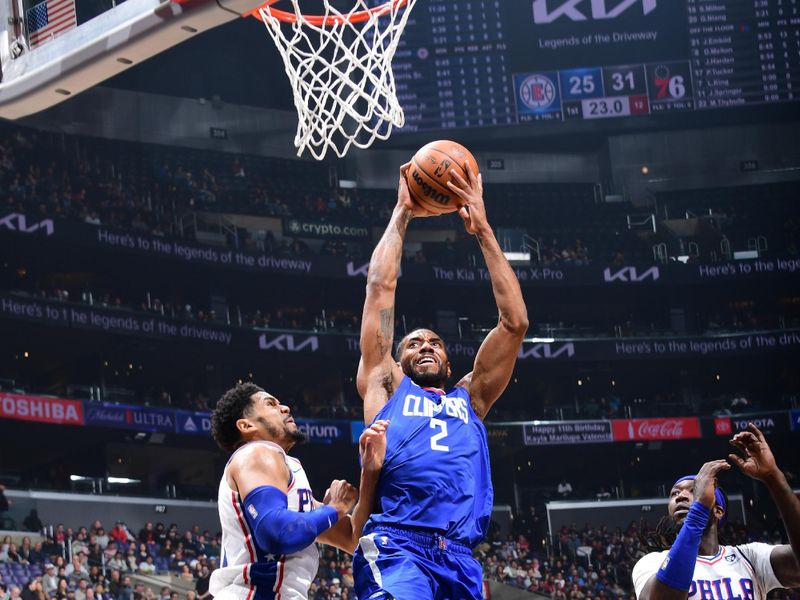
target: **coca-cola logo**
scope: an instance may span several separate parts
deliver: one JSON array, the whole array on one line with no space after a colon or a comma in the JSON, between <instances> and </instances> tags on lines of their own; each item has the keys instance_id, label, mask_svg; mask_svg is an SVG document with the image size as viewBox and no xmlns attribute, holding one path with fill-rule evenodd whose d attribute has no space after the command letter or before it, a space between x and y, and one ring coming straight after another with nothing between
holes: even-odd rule
<instances>
[{"instance_id":1,"label":"coca-cola logo","mask_svg":"<svg viewBox=\"0 0 800 600\"><path fill-rule=\"evenodd\" d=\"M695 438L700 437L699 421L695 418L666 418L664 419L649 419L617 420L613 422L614 439L619 440L671 440Z\"/></svg>"},{"instance_id":2,"label":"coca-cola logo","mask_svg":"<svg viewBox=\"0 0 800 600\"><path fill-rule=\"evenodd\" d=\"M665 420L667 421L657 422L643 421L638 424L637 433L637 437L642 438L658 438L679 439L683 437L684 433L683 422L679 420Z\"/></svg>"}]
</instances>

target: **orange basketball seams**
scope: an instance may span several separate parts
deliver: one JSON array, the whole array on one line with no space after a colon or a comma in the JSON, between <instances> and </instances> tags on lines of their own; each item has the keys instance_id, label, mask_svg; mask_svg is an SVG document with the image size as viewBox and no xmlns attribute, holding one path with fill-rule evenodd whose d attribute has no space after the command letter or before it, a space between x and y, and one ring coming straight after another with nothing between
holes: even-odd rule
<instances>
[{"instance_id":1,"label":"orange basketball seams","mask_svg":"<svg viewBox=\"0 0 800 600\"><path fill-rule=\"evenodd\" d=\"M413 201L432 213L445 214L458 210L462 203L458 195L446 184L453 179L451 171L455 171L466 179L466 164L468 160L471 170L477 175L477 164L472 154L463 146L455 142L447 140L437 140L422 147L412 158L410 167L406 175L410 195Z\"/></svg>"}]
</instances>

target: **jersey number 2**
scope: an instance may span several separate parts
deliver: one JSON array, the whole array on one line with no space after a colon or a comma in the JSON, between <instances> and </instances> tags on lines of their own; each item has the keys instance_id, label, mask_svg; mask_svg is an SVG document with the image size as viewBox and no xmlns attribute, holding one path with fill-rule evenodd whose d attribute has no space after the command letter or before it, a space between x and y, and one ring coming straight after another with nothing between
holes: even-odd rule
<instances>
[{"instance_id":1,"label":"jersey number 2","mask_svg":"<svg viewBox=\"0 0 800 600\"><path fill-rule=\"evenodd\" d=\"M449 447L438 442L447 436L447 425L446 421L439 419L431 418L430 423L430 428L440 430L439 432L431 436L430 443L432 449L438 451L449 452Z\"/></svg>"}]
</instances>

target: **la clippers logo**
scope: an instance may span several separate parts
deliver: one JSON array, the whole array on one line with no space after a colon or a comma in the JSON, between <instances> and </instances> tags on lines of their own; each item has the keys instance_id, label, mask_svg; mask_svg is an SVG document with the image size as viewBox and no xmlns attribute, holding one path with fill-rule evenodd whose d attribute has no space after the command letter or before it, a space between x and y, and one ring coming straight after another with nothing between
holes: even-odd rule
<instances>
[{"instance_id":1,"label":"la clippers logo","mask_svg":"<svg viewBox=\"0 0 800 600\"><path fill-rule=\"evenodd\" d=\"M539 343L526 347L521 347L517 355L519 359L525 359L529 358L543 360L555 359L560 357L567 358L572 358L575 354L575 348L572 342L563 344Z\"/></svg>"},{"instance_id":2,"label":"la clippers logo","mask_svg":"<svg viewBox=\"0 0 800 600\"><path fill-rule=\"evenodd\" d=\"M533 74L524 79L519 89L520 98L526 107L533 110L540 110L548 108L554 101L556 97L556 88L554 82L549 78L540 74Z\"/></svg>"},{"instance_id":3,"label":"la clippers logo","mask_svg":"<svg viewBox=\"0 0 800 600\"><path fill-rule=\"evenodd\" d=\"M39 230L44 230L47 236L54 234L54 224L52 219L47 219L28 225L27 220L25 215L18 213L12 213L0 219L0 226L3 226L10 230L25 233L33 233Z\"/></svg>"},{"instance_id":4,"label":"la clippers logo","mask_svg":"<svg viewBox=\"0 0 800 600\"><path fill-rule=\"evenodd\" d=\"M598 20L615 18L633 6L641 2L644 16L648 15L656 9L657 0L623 0L610 9L608 8L609 0L569 0L559 3L552 0L533 0L533 14L534 22L538 24L549 24L563 16L575 21ZM548 4L553 8L549 11Z\"/></svg>"},{"instance_id":5,"label":"la clippers logo","mask_svg":"<svg viewBox=\"0 0 800 600\"><path fill-rule=\"evenodd\" d=\"M275 350L283 352L299 352L305 350L309 352L317 352L319 345L319 341L317 336L311 336L299 342L296 341L293 335L289 334L284 334L271 338L265 334L259 335L259 348L262 350Z\"/></svg>"},{"instance_id":6,"label":"la clippers logo","mask_svg":"<svg viewBox=\"0 0 800 600\"><path fill-rule=\"evenodd\" d=\"M660 272L658 267L654 266L646 270L640 274L635 267L626 267L612 272L611 268L606 268L603 273L605 283L618 282L631 282L635 283L647 280L656 281L660 278Z\"/></svg>"}]
</instances>

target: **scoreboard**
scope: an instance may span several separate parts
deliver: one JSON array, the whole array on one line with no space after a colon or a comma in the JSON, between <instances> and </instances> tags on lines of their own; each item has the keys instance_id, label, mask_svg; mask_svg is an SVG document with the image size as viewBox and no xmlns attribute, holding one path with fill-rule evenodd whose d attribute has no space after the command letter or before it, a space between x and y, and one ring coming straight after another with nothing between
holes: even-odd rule
<instances>
[{"instance_id":1,"label":"scoreboard","mask_svg":"<svg viewBox=\"0 0 800 600\"><path fill-rule=\"evenodd\" d=\"M406 112L406 131L504 125L542 121L560 122L642 117L667 113L718 110L734 106L797 102L800 98L800 0L469 0L465 1L429 0L417 3L393 63L399 99Z\"/></svg>"}]
</instances>

